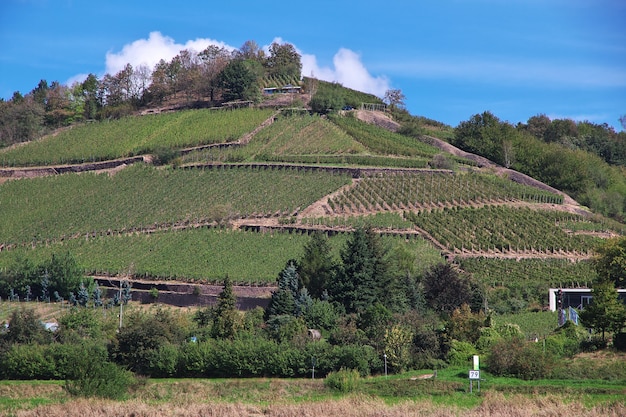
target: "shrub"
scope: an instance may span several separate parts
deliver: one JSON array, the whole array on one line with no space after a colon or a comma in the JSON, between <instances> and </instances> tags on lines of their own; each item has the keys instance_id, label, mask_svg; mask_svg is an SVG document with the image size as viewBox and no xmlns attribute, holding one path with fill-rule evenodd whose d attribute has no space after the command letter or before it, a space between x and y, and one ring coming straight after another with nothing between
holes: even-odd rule
<instances>
[{"instance_id":1,"label":"shrub","mask_svg":"<svg viewBox=\"0 0 626 417\"><path fill-rule=\"evenodd\" d=\"M522 339L513 339L509 340L504 340L494 345L491 349L487 359L487 368L493 374L499 376L507 376L521 378L527 380L543 378L549 376L555 366L556 362L554 356L550 353L543 352L543 347L538 343L527 342Z\"/></svg>"},{"instance_id":2,"label":"shrub","mask_svg":"<svg viewBox=\"0 0 626 417\"><path fill-rule=\"evenodd\" d=\"M343 368L338 371L329 373L325 379L324 382L325 387L330 388L331 390L343 393L353 392L358 386L360 378L359 371L352 369L348 370Z\"/></svg>"},{"instance_id":3,"label":"shrub","mask_svg":"<svg viewBox=\"0 0 626 417\"><path fill-rule=\"evenodd\" d=\"M77 372L72 375L65 381L64 388L70 395L84 397L97 397L113 399L121 399L125 397L128 392L130 387L135 384L136 380L131 372L123 369L115 364L107 361L100 362L87 360L78 368Z\"/></svg>"},{"instance_id":4,"label":"shrub","mask_svg":"<svg viewBox=\"0 0 626 417\"><path fill-rule=\"evenodd\" d=\"M451 366L459 366L470 365L472 356L478 353L474 345L468 342L463 342L455 340L452 340L448 354L448 361Z\"/></svg>"},{"instance_id":5,"label":"shrub","mask_svg":"<svg viewBox=\"0 0 626 417\"><path fill-rule=\"evenodd\" d=\"M46 350L46 346L35 344L13 344L0 358L0 368L3 379L29 380L32 379L52 379L54 376L54 363L47 358Z\"/></svg>"},{"instance_id":6,"label":"shrub","mask_svg":"<svg viewBox=\"0 0 626 417\"><path fill-rule=\"evenodd\" d=\"M621 351L626 351L626 333L622 332L618 333L613 336L613 345L616 350Z\"/></svg>"}]
</instances>

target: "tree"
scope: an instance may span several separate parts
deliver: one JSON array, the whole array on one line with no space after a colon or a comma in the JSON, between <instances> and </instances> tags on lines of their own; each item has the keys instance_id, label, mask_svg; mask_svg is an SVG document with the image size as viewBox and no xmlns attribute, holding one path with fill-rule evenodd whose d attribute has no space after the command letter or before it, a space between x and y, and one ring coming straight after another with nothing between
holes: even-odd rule
<instances>
[{"instance_id":1,"label":"tree","mask_svg":"<svg viewBox=\"0 0 626 417\"><path fill-rule=\"evenodd\" d=\"M366 230L362 228L358 228L353 233L341 252L341 258L342 262L339 268L335 279L330 286L329 290L329 294L332 300L344 306L346 312L353 313L360 310L364 310L375 302L377 293L376 288L376 283L374 278L375 266L372 250L369 243Z\"/></svg>"},{"instance_id":2,"label":"tree","mask_svg":"<svg viewBox=\"0 0 626 417\"><path fill-rule=\"evenodd\" d=\"M266 320L273 316L284 315L291 315L295 316L297 311L297 307L296 303L299 295L299 276L297 272L296 266L293 261L289 261L283 270L279 274L277 279L278 289L272 293L271 299L266 310Z\"/></svg>"},{"instance_id":3,"label":"tree","mask_svg":"<svg viewBox=\"0 0 626 417\"><path fill-rule=\"evenodd\" d=\"M307 288L311 297L320 299L333 278L334 272L336 267L332 257L331 250L328 239L324 233L317 232L312 235L310 240L304 245L304 253L298 265L298 272L303 285Z\"/></svg>"},{"instance_id":4,"label":"tree","mask_svg":"<svg viewBox=\"0 0 626 417\"><path fill-rule=\"evenodd\" d=\"M223 90L223 99L227 101L238 100L250 100L255 99L258 94L257 81L257 76L246 62L240 59L235 59L228 64L218 76L218 84Z\"/></svg>"},{"instance_id":5,"label":"tree","mask_svg":"<svg viewBox=\"0 0 626 417\"><path fill-rule=\"evenodd\" d=\"M603 279L593 285L591 303L582 310L579 315L582 324L587 327L600 331L602 335L602 340L605 341L605 331L618 332L624 327L626 320L626 308L619 298L613 282L607 279Z\"/></svg>"},{"instance_id":6,"label":"tree","mask_svg":"<svg viewBox=\"0 0 626 417\"><path fill-rule=\"evenodd\" d=\"M218 295L216 307L213 312L213 324L211 332L212 336L218 338L227 338L231 339L235 336L240 325L239 314L236 307L236 297L233 291L232 282L228 275L224 279L223 284L223 288L219 295Z\"/></svg>"},{"instance_id":7,"label":"tree","mask_svg":"<svg viewBox=\"0 0 626 417\"><path fill-rule=\"evenodd\" d=\"M602 279L606 279L612 282L618 288L622 288L626 287L626 237L621 237L607 240L596 249L596 256L594 260L594 265L598 274Z\"/></svg>"},{"instance_id":8,"label":"tree","mask_svg":"<svg viewBox=\"0 0 626 417\"><path fill-rule=\"evenodd\" d=\"M390 89L385 92L383 101L388 104L392 111L396 109L403 109L405 106L404 100L407 99L400 89Z\"/></svg>"},{"instance_id":9,"label":"tree","mask_svg":"<svg viewBox=\"0 0 626 417\"><path fill-rule=\"evenodd\" d=\"M431 308L439 313L449 314L464 304L469 304L471 300L470 291L471 289L468 280L461 276L451 265L442 263L431 267L424 275L424 288L426 301Z\"/></svg>"},{"instance_id":10,"label":"tree","mask_svg":"<svg viewBox=\"0 0 626 417\"><path fill-rule=\"evenodd\" d=\"M289 79L300 79L302 67L300 54L298 53L293 45L288 43L280 44L275 42L270 45L269 50L270 54L266 61L268 75L278 77Z\"/></svg>"},{"instance_id":11,"label":"tree","mask_svg":"<svg viewBox=\"0 0 626 417\"><path fill-rule=\"evenodd\" d=\"M41 275L46 272L48 273L50 282L50 290L57 291L63 298L69 298L69 293L79 290L83 277L83 272L73 256L70 252L64 252L60 254L53 254L49 261L43 263L41 267Z\"/></svg>"},{"instance_id":12,"label":"tree","mask_svg":"<svg viewBox=\"0 0 626 417\"><path fill-rule=\"evenodd\" d=\"M11 344L44 343L51 341L51 334L46 330L41 321L35 314L34 310L30 309L19 309L14 311L10 314L8 331L1 338Z\"/></svg>"}]
</instances>

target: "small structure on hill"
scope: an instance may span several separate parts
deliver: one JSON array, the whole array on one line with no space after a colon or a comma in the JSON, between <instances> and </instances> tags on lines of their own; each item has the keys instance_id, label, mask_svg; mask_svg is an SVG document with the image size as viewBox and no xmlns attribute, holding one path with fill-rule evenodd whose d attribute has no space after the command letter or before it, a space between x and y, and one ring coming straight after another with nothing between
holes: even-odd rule
<instances>
[{"instance_id":1,"label":"small structure on hill","mask_svg":"<svg viewBox=\"0 0 626 417\"><path fill-rule=\"evenodd\" d=\"M280 94L289 94L287 93L297 94L301 93L302 89L302 87L296 86L291 85L293 84L288 84L282 87L273 87L263 88L263 93L267 95Z\"/></svg>"},{"instance_id":2,"label":"small structure on hill","mask_svg":"<svg viewBox=\"0 0 626 417\"><path fill-rule=\"evenodd\" d=\"M592 290L588 288L549 288L549 303L550 311L557 311L557 295L559 290L561 291L562 303L562 308L567 309L570 307L577 309L582 309L590 303L593 297L592 294ZM618 289L618 296L621 301L626 304L626 289Z\"/></svg>"}]
</instances>

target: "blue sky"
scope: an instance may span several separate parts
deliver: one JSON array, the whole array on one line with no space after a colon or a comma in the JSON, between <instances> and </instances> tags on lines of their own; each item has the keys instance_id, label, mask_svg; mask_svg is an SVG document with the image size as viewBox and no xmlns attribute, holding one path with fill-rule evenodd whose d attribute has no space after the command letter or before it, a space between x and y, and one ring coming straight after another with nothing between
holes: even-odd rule
<instances>
[{"instance_id":1,"label":"blue sky","mask_svg":"<svg viewBox=\"0 0 626 417\"><path fill-rule=\"evenodd\" d=\"M153 65L161 58L170 59L182 48L201 50L212 43L238 49L247 40L254 40L263 47L276 41L292 43L302 55L303 75L311 75L381 96L390 88L403 90L409 113L435 119L453 126L477 113L489 110L501 119L513 123L524 122L533 115L545 114L552 118L569 118L608 124L621 131L618 119L626 110L626 0L417 0L357 1L318 0L309 2L214 1L72 0L0 0L0 97L9 99L15 90L26 94L42 80L70 83L92 72L100 77L107 72L117 72L125 63Z\"/></svg>"}]
</instances>

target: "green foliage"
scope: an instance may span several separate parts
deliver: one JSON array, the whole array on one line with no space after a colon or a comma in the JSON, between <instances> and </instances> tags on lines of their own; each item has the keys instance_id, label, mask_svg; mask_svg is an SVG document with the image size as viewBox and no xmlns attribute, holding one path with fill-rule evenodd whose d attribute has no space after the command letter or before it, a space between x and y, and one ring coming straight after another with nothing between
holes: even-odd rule
<instances>
[{"instance_id":1,"label":"green foliage","mask_svg":"<svg viewBox=\"0 0 626 417\"><path fill-rule=\"evenodd\" d=\"M582 324L587 327L601 332L603 341L607 332L620 332L626 323L626 306L618 299L618 294L612 281L605 279L594 284L592 291L592 299L590 304L586 306L579 316Z\"/></svg>"},{"instance_id":2,"label":"green foliage","mask_svg":"<svg viewBox=\"0 0 626 417\"><path fill-rule=\"evenodd\" d=\"M289 260L287 264L279 274L277 281L278 289L272 293L271 299L266 310L266 319L275 316L290 315L297 316L298 308L298 299L300 280L295 263Z\"/></svg>"},{"instance_id":3,"label":"green foliage","mask_svg":"<svg viewBox=\"0 0 626 417\"><path fill-rule=\"evenodd\" d=\"M136 383L132 373L123 369L115 364L107 361L107 355L106 350L99 346L83 344L80 349L77 349L72 357L73 364L66 378L64 389L70 394L74 396L87 397L98 397L118 400L124 398L127 394L131 386Z\"/></svg>"},{"instance_id":4,"label":"green foliage","mask_svg":"<svg viewBox=\"0 0 626 417\"><path fill-rule=\"evenodd\" d=\"M223 95L224 100L228 101L239 100L255 100L258 96L258 89L257 87L258 79L254 69L254 65L251 61L247 61L240 59L235 59L230 62L219 75L218 81L218 85L224 90Z\"/></svg>"},{"instance_id":5,"label":"green foliage","mask_svg":"<svg viewBox=\"0 0 626 417\"><path fill-rule=\"evenodd\" d=\"M449 314L464 304L468 304L470 300L470 284L468 278L462 275L449 264L440 264L435 265L425 272L423 277L425 297L429 307L440 314Z\"/></svg>"},{"instance_id":6,"label":"green foliage","mask_svg":"<svg viewBox=\"0 0 626 417\"><path fill-rule=\"evenodd\" d=\"M212 312L213 318L213 324L211 332L212 336L216 338L234 338L242 325L240 316L236 306L236 297L233 291L232 281L226 276L223 282L223 288L218 297L217 304Z\"/></svg>"},{"instance_id":7,"label":"green foliage","mask_svg":"<svg viewBox=\"0 0 626 417\"><path fill-rule=\"evenodd\" d=\"M307 310L304 316L307 326L314 329L322 329L328 331L336 327L339 315L331 303L325 300L314 299L311 305Z\"/></svg>"},{"instance_id":8,"label":"green foliage","mask_svg":"<svg viewBox=\"0 0 626 417\"><path fill-rule=\"evenodd\" d=\"M388 268L389 264L386 258L387 250L382 244L380 237L371 230L358 228L350 237L341 253L341 264L335 279L329 289L329 293L331 300L341 304L348 313L363 311L378 301L384 304L389 302L388 294L383 292L384 285L390 277Z\"/></svg>"},{"instance_id":9,"label":"green foliage","mask_svg":"<svg viewBox=\"0 0 626 417\"><path fill-rule=\"evenodd\" d=\"M59 327L58 331L59 339L64 343L72 343L84 339L99 340L103 335L103 320L98 317L101 313L99 311L91 309L84 309L72 308L58 319Z\"/></svg>"},{"instance_id":10,"label":"green foliage","mask_svg":"<svg viewBox=\"0 0 626 417\"><path fill-rule=\"evenodd\" d=\"M452 340L450 344L450 348L448 352L447 359L451 366L456 366L460 367L464 366L468 367L470 366L473 355L479 354L476 348L472 343L464 341Z\"/></svg>"},{"instance_id":11,"label":"green foliage","mask_svg":"<svg viewBox=\"0 0 626 417\"><path fill-rule=\"evenodd\" d=\"M9 324L8 330L2 335L0 340L8 344L21 344L44 343L52 341L52 334L46 330L43 324L36 315L33 309L27 308L21 308L13 311L10 316L8 324Z\"/></svg>"},{"instance_id":12,"label":"green foliage","mask_svg":"<svg viewBox=\"0 0 626 417\"><path fill-rule=\"evenodd\" d=\"M355 391L358 387L360 382L360 376L358 371L354 369L342 369L340 371L329 373L324 380L324 386L338 392L347 393Z\"/></svg>"},{"instance_id":13,"label":"green foliage","mask_svg":"<svg viewBox=\"0 0 626 417\"><path fill-rule=\"evenodd\" d=\"M411 360L411 345L414 335L412 331L406 326L396 324L392 326L385 331L384 342L384 353L387 357L388 364L393 372L399 373L406 370Z\"/></svg>"},{"instance_id":14,"label":"green foliage","mask_svg":"<svg viewBox=\"0 0 626 417\"><path fill-rule=\"evenodd\" d=\"M600 277L604 280L608 280L614 283L617 288L622 288L626 287L626 237L608 239L596 248L597 255L594 261L594 265Z\"/></svg>"},{"instance_id":15,"label":"green foliage","mask_svg":"<svg viewBox=\"0 0 626 417\"><path fill-rule=\"evenodd\" d=\"M529 380L549 377L555 365L555 357L551 354L547 352L543 352L541 344L532 342L527 342L522 339L507 339L493 345L487 359L487 368L490 373L499 376L509 376Z\"/></svg>"},{"instance_id":16,"label":"green foliage","mask_svg":"<svg viewBox=\"0 0 626 417\"><path fill-rule=\"evenodd\" d=\"M321 298L324 293L327 289L333 278L335 270L335 264L332 256L331 247L325 234L318 232L312 235L309 241L304 245L304 253L298 264L298 272L301 280L304 287L306 287L313 298Z\"/></svg>"},{"instance_id":17,"label":"green foliage","mask_svg":"<svg viewBox=\"0 0 626 417\"><path fill-rule=\"evenodd\" d=\"M165 367L162 362L170 360L166 357L173 351L166 345L178 345L185 339L188 323L181 322L181 318L164 309L159 309L153 314L142 312L134 312L126 316L125 321L126 325L120 329L109 348L111 358L117 363L126 367L132 371L144 375L162 371Z\"/></svg>"},{"instance_id":18,"label":"green foliage","mask_svg":"<svg viewBox=\"0 0 626 417\"><path fill-rule=\"evenodd\" d=\"M3 351L0 357L0 372L3 379L29 380L36 379L52 379L56 377L55 370L55 364L48 355L49 349L44 345L34 343L26 344L18 344L11 344L7 349Z\"/></svg>"}]
</instances>

